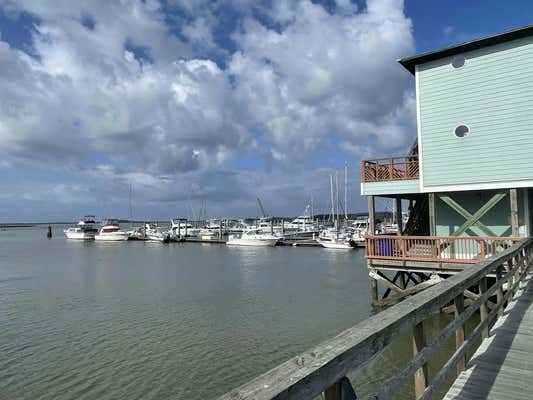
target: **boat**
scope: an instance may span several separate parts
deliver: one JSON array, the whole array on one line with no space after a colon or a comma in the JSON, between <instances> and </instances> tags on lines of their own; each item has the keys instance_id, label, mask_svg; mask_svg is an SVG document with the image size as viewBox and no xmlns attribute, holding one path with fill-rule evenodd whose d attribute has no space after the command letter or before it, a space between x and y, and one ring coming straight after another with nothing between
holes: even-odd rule
<instances>
[{"instance_id":1,"label":"boat","mask_svg":"<svg viewBox=\"0 0 533 400\"><path fill-rule=\"evenodd\" d=\"M94 239L97 241L125 241L129 239L129 233L121 230L117 222L111 220L103 221L103 225L98 234L95 235Z\"/></svg>"},{"instance_id":2,"label":"boat","mask_svg":"<svg viewBox=\"0 0 533 400\"><path fill-rule=\"evenodd\" d=\"M365 243L365 237L369 234L369 230L370 222L368 217L364 216L363 217L359 217L354 221L351 226L352 234L352 239L356 242Z\"/></svg>"},{"instance_id":3,"label":"boat","mask_svg":"<svg viewBox=\"0 0 533 400\"><path fill-rule=\"evenodd\" d=\"M319 230L317 226L314 221L310 211L312 205L307 205L302 215L299 216L292 221L286 224L283 224L282 230L284 239L313 239L319 235Z\"/></svg>"},{"instance_id":4,"label":"boat","mask_svg":"<svg viewBox=\"0 0 533 400\"><path fill-rule=\"evenodd\" d=\"M98 230L95 226L95 216L88 215L81 219L75 227L69 227L63 231L67 239L82 240L94 240Z\"/></svg>"},{"instance_id":5,"label":"boat","mask_svg":"<svg viewBox=\"0 0 533 400\"><path fill-rule=\"evenodd\" d=\"M166 232L164 232L158 227L154 224L146 223L145 226L145 236L147 240L152 241L165 242L169 242L171 237L170 233Z\"/></svg>"},{"instance_id":6,"label":"boat","mask_svg":"<svg viewBox=\"0 0 533 400\"><path fill-rule=\"evenodd\" d=\"M273 235L265 233L262 233L261 228L251 229L244 232L240 235L231 235L226 243L227 245L248 246L276 246L279 240L279 238Z\"/></svg>"},{"instance_id":7,"label":"boat","mask_svg":"<svg viewBox=\"0 0 533 400\"><path fill-rule=\"evenodd\" d=\"M333 249L341 249L350 250L354 248L355 244L350 235L343 232L342 234L335 229L326 229L320 233L319 237L318 242L322 247Z\"/></svg>"},{"instance_id":8,"label":"boat","mask_svg":"<svg viewBox=\"0 0 533 400\"><path fill-rule=\"evenodd\" d=\"M177 238L184 237L195 237L199 235L201 229L195 227L189 222L186 220L177 218L171 220L171 227L172 235Z\"/></svg>"}]
</instances>

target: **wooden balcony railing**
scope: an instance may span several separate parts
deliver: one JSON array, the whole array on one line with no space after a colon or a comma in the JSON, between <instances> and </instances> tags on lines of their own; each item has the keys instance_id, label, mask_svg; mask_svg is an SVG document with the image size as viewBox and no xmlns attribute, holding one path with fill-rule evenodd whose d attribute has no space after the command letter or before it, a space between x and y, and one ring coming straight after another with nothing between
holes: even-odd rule
<instances>
[{"instance_id":1,"label":"wooden balcony railing","mask_svg":"<svg viewBox=\"0 0 533 400\"><path fill-rule=\"evenodd\" d=\"M419 167L418 156L408 156L406 157L396 157L361 161L361 168L362 182L370 182L391 181L417 179L419 178Z\"/></svg>"},{"instance_id":2,"label":"wooden balcony railing","mask_svg":"<svg viewBox=\"0 0 533 400\"><path fill-rule=\"evenodd\" d=\"M366 258L371 259L381 259L411 261L422 261L456 263L476 263L492 256L500 253L522 239L505 237L448 237L426 236L366 236Z\"/></svg>"}]
</instances>

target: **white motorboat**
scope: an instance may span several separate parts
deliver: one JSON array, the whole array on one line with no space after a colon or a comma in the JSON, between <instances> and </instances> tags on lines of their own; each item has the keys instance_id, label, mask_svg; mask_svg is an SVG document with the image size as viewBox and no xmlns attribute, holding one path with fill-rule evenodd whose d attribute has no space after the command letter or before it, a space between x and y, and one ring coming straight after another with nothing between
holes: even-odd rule
<instances>
[{"instance_id":1,"label":"white motorboat","mask_svg":"<svg viewBox=\"0 0 533 400\"><path fill-rule=\"evenodd\" d=\"M75 227L70 227L63 231L67 239L84 240L94 240L95 236L98 232L98 229L94 227L95 221L95 217L88 215L83 218L85 219L79 221Z\"/></svg>"},{"instance_id":2,"label":"white motorboat","mask_svg":"<svg viewBox=\"0 0 533 400\"><path fill-rule=\"evenodd\" d=\"M103 225L98 234L93 238L97 241L126 241L129 237L129 233L121 230L118 223L114 222L107 220L109 221L104 221Z\"/></svg>"},{"instance_id":3,"label":"white motorboat","mask_svg":"<svg viewBox=\"0 0 533 400\"><path fill-rule=\"evenodd\" d=\"M248 246L275 246L279 240L279 238L275 236L270 234L262 233L260 228L258 229L252 229L247 231L238 236L231 235L226 243L227 245Z\"/></svg>"}]
</instances>

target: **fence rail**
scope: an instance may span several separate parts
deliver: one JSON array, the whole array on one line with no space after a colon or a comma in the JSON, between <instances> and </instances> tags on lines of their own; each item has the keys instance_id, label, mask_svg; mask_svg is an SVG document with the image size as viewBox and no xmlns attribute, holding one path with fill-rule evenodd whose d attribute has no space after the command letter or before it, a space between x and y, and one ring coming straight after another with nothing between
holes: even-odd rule
<instances>
[{"instance_id":1,"label":"fence rail","mask_svg":"<svg viewBox=\"0 0 533 400\"><path fill-rule=\"evenodd\" d=\"M502 314L506 303L512 298L530 268L533 250L533 239L527 239L508 248L498 255L463 270L440 283L417 294L409 299L389 308L330 339L318 345L309 351L291 359L239 388L224 395L219 400L311 399L325 392L326 400L339 400L341 389L346 383L346 373L355 373L378 354L399 334L412 331L416 353L403 369L385 381L372 398L381 400L394 398L400 387L414 377L416 397L420 399L430 399L439 385L443 383L449 374L462 371L465 366L467 353L480 337L487 338L489 325ZM455 318L431 340L424 331L424 320L451 302L455 304ZM455 334L456 350L440 370L429 380L427 373L427 364L429 357L439 350ZM474 286L479 287L479 298L465 308L463 293ZM470 335L465 339L464 323L479 311L479 322ZM496 305L488 313L488 299L496 296ZM487 286L488 274L495 274L494 284Z\"/></svg>"},{"instance_id":2,"label":"fence rail","mask_svg":"<svg viewBox=\"0 0 533 400\"><path fill-rule=\"evenodd\" d=\"M361 168L362 182L368 182L391 181L415 179L419 179L419 165L418 156L408 156L406 157L395 157L361 161Z\"/></svg>"},{"instance_id":3,"label":"fence rail","mask_svg":"<svg viewBox=\"0 0 533 400\"><path fill-rule=\"evenodd\" d=\"M366 248L366 258L371 259L381 259L411 261L422 261L456 263L476 263L503 251L522 239L511 237L452 237L430 236L367 236L365 240Z\"/></svg>"}]
</instances>

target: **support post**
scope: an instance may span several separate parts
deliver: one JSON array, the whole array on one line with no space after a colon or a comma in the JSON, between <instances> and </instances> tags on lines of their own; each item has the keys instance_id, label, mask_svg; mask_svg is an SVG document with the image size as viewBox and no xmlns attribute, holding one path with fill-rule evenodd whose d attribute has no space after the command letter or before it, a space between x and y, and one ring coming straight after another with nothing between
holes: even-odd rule
<instances>
[{"instance_id":1,"label":"support post","mask_svg":"<svg viewBox=\"0 0 533 400\"><path fill-rule=\"evenodd\" d=\"M518 237L519 233L518 218L518 210L517 193L517 189L510 189L509 191L510 199L511 221L511 226L512 236L514 237Z\"/></svg>"},{"instance_id":2,"label":"support post","mask_svg":"<svg viewBox=\"0 0 533 400\"><path fill-rule=\"evenodd\" d=\"M488 315L488 308L486 302L481 304L480 309L480 321L482 322L486 320ZM479 282L479 295L481 296L487 289L487 282L486 278L482 278ZM488 338L489 332L489 328L487 325L482 331L481 335L482 339L482 340Z\"/></svg>"},{"instance_id":3,"label":"support post","mask_svg":"<svg viewBox=\"0 0 533 400\"><path fill-rule=\"evenodd\" d=\"M436 236L436 208L435 193L429 193L428 196L429 220L430 236Z\"/></svg>"},{"instance_id":4,"label":"support post","mask_svg":"<svg viewBox=\"0 0 533 400\"><path fill-rule=\"evenodd\" d=\"M455 309L455 316L456 320L464 310L464 299L463 292L456 297L454 301ZM456 342L456 349L459 349L463 344L465 339L464 328L462 324L455 332ZM459 374L465 370L466 364L466 353L459 361L457 364L457 374Z\"/></svg>"},{"instance_id":5,"label":"support post","mask_svg":"<svg viewBox=\"0 0 533 400\"><path fill-rule=\"evenodd\" d=\"M396 213L396 223L398 228L397 235L402 235L403 229L403 225L402 206L401 199L398 195L395 199Z\"/></svg>"},{"instance_id":6,"label":"support post","mask_svg":"<svg viewBox=\"0 0 533 400\"><path fill-rule=\"evenodd\" d=\"M424 392L427 386L427 378L428 376L427 363L420 368L416 371L414 375L415 393L415 398L419 398ZM425 341L424 324L423 320L413 327L413 352L414 356L424 348L426 344Z\"/></svg>"},{"instance_id":7,"label":"support post","mask_svg":"<svg viewBox=\"0 0 533 400\"><path fill-rule=\"evenodd\" d=\"M378 296L378 284L377 280L371 277L368 278L370 278L370 282L371 292L372 303L375 304L377 303L379 299ZM370 264L367 260L369 272L370 270Z\"/></svg>"},{"instance_id":8,"label":"support post","mask_svg":"<svg viewBox=\"0 0 533 400\"><path fill-rule=\"evenodd\" d=\"M373 195L369 195L371 196L368 196L368 204L369 224L369 231L370 235L375 235L375 200Z\"/></svg>"}]
</instances>

